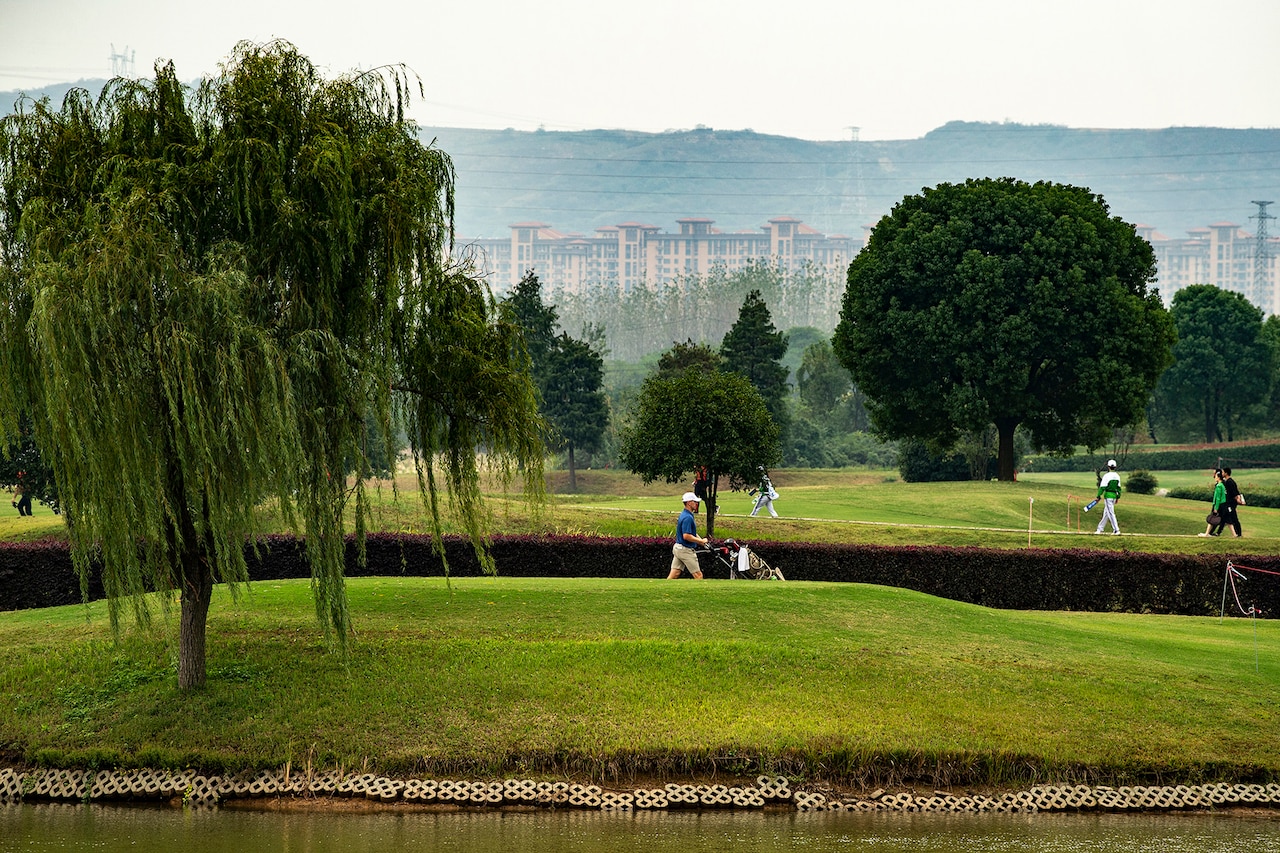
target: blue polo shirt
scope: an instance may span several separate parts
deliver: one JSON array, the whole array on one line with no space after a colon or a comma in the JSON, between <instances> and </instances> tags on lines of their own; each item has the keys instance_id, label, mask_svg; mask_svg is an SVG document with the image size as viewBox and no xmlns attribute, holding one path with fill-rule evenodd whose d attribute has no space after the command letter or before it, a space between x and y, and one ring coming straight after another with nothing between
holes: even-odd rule
<instances>
[{"instance_id":1,"label":"blue polo shirt","mask_svg":"<svg viewBox=\"0 0 1280 853\"><path fill-rule=\"evenodd\" d=\"M686 507L679 517L677 525L675 543L687 547L693 547L684 538L685 532L697 536L696 521L694 514L690 511Z\"/></svg>"}]
</instances>

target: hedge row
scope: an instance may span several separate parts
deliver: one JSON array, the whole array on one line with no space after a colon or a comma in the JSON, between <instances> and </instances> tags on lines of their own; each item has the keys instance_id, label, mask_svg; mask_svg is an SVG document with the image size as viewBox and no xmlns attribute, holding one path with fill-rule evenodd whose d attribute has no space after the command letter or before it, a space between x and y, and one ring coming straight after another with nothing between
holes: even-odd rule
<instances>
[{"instance_id":1,"label":"hedge row","mask_svg":"<svg viewBox=\"0 0 1280 853\"><path fill-rule=\"evenodd\" d=\"M1220 464L1235 468L1263 468L1280 467L1280 443L1241 446L1207 446L1202 448L1178 450L1133 450L1126 456L1123 467L1132 470L1143 469L1152 471L1169 470L1212 470ZM1021 470L1031 472L1094 472L1105 469L1109 455L1091 454L1079 454L1068 457L1036 456L1027 459Z\"/></svg>"},{"instance_id":2,"label":"hedge row","mask_svg":"<svg viewBox=\"0 0 1280 853\"><path fill-rule=\"evenodd\" d=\"M1046 549L1011 550L941 547L760 543L754 550L793 581L863 582L910 589L950 599L1003 609L1215 615L1223 602L1226 556ZM569 536L504 536L493 539L492 550L500 575L514 577L665 578L670 561L670 539ZM54 542L0 544L0 611L79 603L82 598L66 544ZM358 566L354 541L348 540L348 576L442 576L445 570L428 537L375 533L367 538L367 566ZM250 557L251 580L310 577L300 540L284 536L268 538L260 555ZM1255 606L1266 616L1280 611L1280 575L1247 572L1245 582L1238 582L1244 607ZM481 567L467 539L448 536L443 543L453 577L478 576ZM1280 557L1249 556L1241 561L1248 567L1280 573ZM728 569L708 553L703 555L703 569L709 578L728 578ZM101 579L95 574L88 587L89 598L102 597Z\"/></svg>"},{"instance_id":3,"label":"hedge row","mask_svg":"<svg viewBox=\"0 0 1280 853\"><path fill-rule=\"evenodd\" d=\"M1169 489L1166 497L1212 503L1212 488L1206 487L1192 487ZM1280 493L1249 490L1245 495L1247 501L1246 510L1250 507L1280 508Z\"/></svg>"}]
</instances>

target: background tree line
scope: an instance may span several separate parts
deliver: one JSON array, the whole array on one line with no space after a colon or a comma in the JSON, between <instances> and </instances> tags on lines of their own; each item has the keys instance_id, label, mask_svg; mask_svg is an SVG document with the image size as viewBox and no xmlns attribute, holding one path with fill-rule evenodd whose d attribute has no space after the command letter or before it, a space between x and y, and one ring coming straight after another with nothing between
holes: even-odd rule
<instances>
[{"instance_id":1,"label":"background tree line","mask_svg":"<svg viewBox=\"0 0 1280 853\"><path fill-rule=\"evenodd\" d=\"M757 388L780 432L782 466L791 467L897 466L907 481L984 479L996 476L997 446L993 426L963 432L952 447L943 450L918 439L886 440L874 434L863 395L830 345L830 333L816 326L796 326L778 332L763 292L747 290L736 320L717 341L696 343L691 336L661 351L651 351L659 337L648 340L649 352L633 362L611 357L608 329L584 320L577 339L563 329L559 305L543 301L537 277L530 274L504 301L521 327L549 429L544 435L546 446L570 472L570 490L576 489L576 471L581 467L619 467L620 429L629 421L645 378L688 362L720 370L726 360L736 362ZM1178 334L1171 365L1162 375L1142 420L1112 434L1111 450L1137 441L1172 443L1232 441L1275 433L1280 420L1280 318L1266 318L1241 296L1209 285L1195 285L1175 294L1170 314ZM0 485L14 486L23 470L38 499L56 502L56 483L29 437L12 448L0 468ZM758 280L773 284L775 294L794 297L796 290L779 287L777 271L764 266L712 281L689 280L704 301L717 286L722 294L734 294ZM615 316L639 314L674 294L613 294ZM393 467L370 419L367 444L373 474L385 475ZM1034 452L1027 434L1016 432L1015 461ZM586 302L575 296L569 303L580 310ZM403 432L397 432L395 447L404 446Z\"/></svg>"},{"instance_id":2,"label":"background tree line","mask_svg":"<svg viewBox=\"0 0 1280 853\"><path fill-rule=\"evenodd\" d=\"M623 466L623 436L639 409L641 393L648 379L696 366L705 371L739 374L756 390L778 432L780 464L791 467L893 466L895 445L872 436L863 398L830 348L831 326L796 325L783 332L776 327L769 292L789 305L792 319L834 319L836 301L819 311L819 301L837 298L828 280L805 291L816 279L790 278L772 265L760 262L741 272L686 279L687 293L674 286L664 290L609 294L593 307L588 295L554 294L544 302L538 277L530 271L504 302L524 331L535 380L543 393L542 413L558 431L547 436L548 449L562 454L560 462L570 470L570 489L574 488L578 466L611 467ZM643 355L631 360L616 357L609 342L620 340L608 324L608 317L644 320L643 333L630 345ZM603 364L601 377L580 373L577 381L564 375L570 363L556 363L551 354L578 345L578 358ZM559 382L562 399L568 392L565 382L577 388L578 407L564 407L549 397L549 384ZM661 311L674 312L675 320L667 324ZM571 337L569 328L580 329L580 338ZM695 330L681 340L673 335Z\"/></svg>"},{"instance_id":3,"label":"background tree line","mask_svg":"<svg viewBox=\"0 0 1280 853\"><path fill-rule=\"evenodd\" d=\"M1173 348L1174 363L1162 376L1146 412L1148 434L1152 441L1213 443L1250 438L1275 432L1280 421L1280 316L1263 317L1263 313L1240 294L1197 283L1174 294L1170 311L1177 331L1177 341Z\"/></svg>"},{"instance_id":4,"label":"background tree line","mask_svg":"<svg viewBox=\"0 0 1280 853\"><path fill-rule=\"evenodd\" d=\"M945 448L918 437L892 441L875 435L865 396L831 346L832 329L814 325L775 326L770 293L790 307L790 318L829 318L833 313L813 310L817 298L799 298L800 279L789 281L774 266L759 264L739 273L686 279L687 295L674 285L662 291L603 294L596 304L586 295L557 294L557 303L545 302L531 273L508 299L525 331L537 383L560 381L558 402L546 400L544 413L562 431L547 443L573 475L578 463L598 467L619 465L619 427L626 422L645 379L686 362L720 370L727 362L753 382L780 431L782 465L789 467L899 466L908 481L982 479L997 476L998 436L993 423L958 430L954 442ZM1170 366L1163 372L1143 412L1133 422L1104 430L1102 447L1120 448L1136 441L1165 443L1228 442L1274 433L1280 426L1280 317L1266 318L1242 296L1210 285L1193 285L1174 295L1168 314L1177 335ZM1014 432L1014 462L1035 452L1029 433L1020 429ZM610 317L645 323L618 334L605 324ZM609 342L622 340L640 357L620 358ZM576 316L582 339L573 339L562 327L574 322ZM1048 346L1067 345L1068 336L1049 337ZM673 331L690 333L658 349ZM573 370L576 363L579 379L553 373ZM824 278L818 289L830 299Z\"/></svg>"},{"instance_id":5,"label":"background tree line","mask_svg":"<svg viewBox=\"0 0 1280 853\"><path fill-rule=\"evenodd\" d=\"M661 287L636 289L625 293L612 286L589 287L579 294L553 290L547 297L557 308L566 328L575 329L591 326L603 329L605 345L613 359L636 363L676 341L693 340L717 346L736 319L736 309L751 291L757 291L781 328L815 327L828 337L838 321L839 301L845 285L843 269L831 269L811 264L798 271L787 271L771 259L759 259L734 272L718 266L705 276L689 274Z\"/></svg>"},{"instance_id":6,"label":"background tree line","mask_svg":"<svg viewBox=\"0 0 1280 853\"><path fill-rule=\"evenodd\" d=\"M1061 454L1142 440L1223 442L1270 432L1276 427L1279 320L1267 320L1241 296L1201 284L1183 290L1165 310L1153 286L1155 268L1150 246L1088 189L1041 182L1033 185L1012 179L976 179L908 197L876 226L866 250L851 264L833 336L830 315L814 309L828 294L823 280L790 279L765 262L741 272L687 279L663 290L562 296L582 318L590 315L605 341L627 341L628 352L607 362L606 385L615 415L626 412L630 396L653 366L655 344L679 334L729 353L765 357L744 370L761 392L782 435L783 463L792 467L883 463L898 449L907 479L1013 477L1019 459L1035 451ZM616 437L606 435L599 444L606 465L615 457ZM773 329L771 308L789 320L820 320ZM746 291L731 333L726 310ZM610 332L610 324L633 324L626 335Z\"/></svg>"}]
</instances>

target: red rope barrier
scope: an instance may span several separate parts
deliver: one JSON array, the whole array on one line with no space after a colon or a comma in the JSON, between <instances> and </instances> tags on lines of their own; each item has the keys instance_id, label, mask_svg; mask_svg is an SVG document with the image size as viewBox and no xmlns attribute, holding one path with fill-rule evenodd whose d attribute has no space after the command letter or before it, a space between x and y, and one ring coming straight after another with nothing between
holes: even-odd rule
<instances>
[{"instance_id":1,"label":"red rope barrier","mask_svg":"<svg viewBox=\"0 0 1280 853\"><path fill-rule=\"evenodd\" d=\"M1244 581L1244 576L1237 571L1235 566L1229 562L1227 568L1227 575L1235 602L1242 615L1249 616L1257 616L1262 615L1262 611L1254 607L1252 603L1247 609L1242 605L1236 587L1235 581L1237 576Z\"/></svg>"},{"instance_id":2,"label":"red rope barrier","mask_svg":"<svg viewBox=\"0 0 1280 853\"><path fill-rule=\"evenodd\" d=\"M1280 576L1280 572L1276 571L1257 568L1253 568L1233 563L1228 564L1235 567L1235 568L1278 576Z\"/></svg>"}]
</instances>

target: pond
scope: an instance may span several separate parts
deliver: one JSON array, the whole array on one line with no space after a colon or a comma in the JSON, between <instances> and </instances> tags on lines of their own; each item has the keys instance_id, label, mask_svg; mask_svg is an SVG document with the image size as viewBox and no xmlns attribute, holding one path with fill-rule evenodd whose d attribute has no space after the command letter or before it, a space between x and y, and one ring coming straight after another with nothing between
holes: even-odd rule
<instances>
[{"instance_id":1,"label":"pond","mask_svg":"<svg viewBox=\"0 0 1280 853\"><path fill-rule=\"evenodd\" d=\"M1129 814L922 814L841 812L781 813L731 811L602 813L581 811L485 812L390 811L369 814L291 813L221 809L186 810L103 805L28 804L0 806L0 853L23 851L183 851L187 853L362 851L443 851L447 853L512 853L527 850L552 853L642 851L657 853L761 852L778 850L937 853L1020 851L1088 851L1092 853L1252 853L1280 849L1280 812Z\"/></svg>"}]
</instances>

